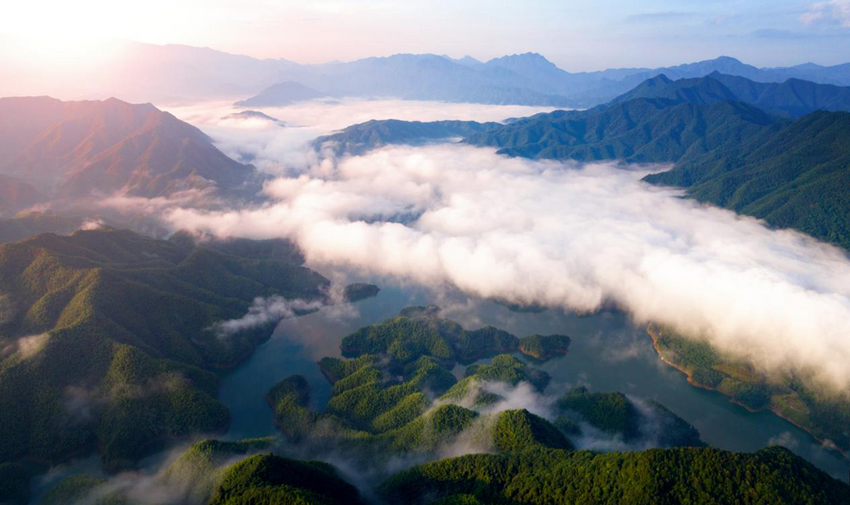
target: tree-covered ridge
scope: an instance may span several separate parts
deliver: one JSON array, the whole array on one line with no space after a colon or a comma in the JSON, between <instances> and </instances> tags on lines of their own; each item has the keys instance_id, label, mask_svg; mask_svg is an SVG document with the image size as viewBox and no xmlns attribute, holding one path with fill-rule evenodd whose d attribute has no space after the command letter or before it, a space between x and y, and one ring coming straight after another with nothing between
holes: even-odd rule
<instances>
[{"instance_id":1,"label":"tree-covered ridge","mask_svg":"<svg viewBox=\"0 0 850 505\"><path fill-rule=\"evenodd\" d=\"M157 240L126 231L93 229L66 236L47 234L0 248L0 404L16 407L0 409L0 461L31 460L50 463L98 449L108 470L132 467L137 459L166 439L222 430L230 419L226 408L216 400L218 379L213 371L234 365L270 335L270 327L254 328L221 338L209 329L218 321L243 317L256 297L280 296L285 298L322 299L328 280L290 261L239 257L238 251Z\"/></svg>"},{"instance_id":2,"label":"tree-covered ridge","mask_svg":"<svg viewBox=\"0 0 850 505\"><path fill-rule=\"evenodd\" d=\"M521 339L519 345L519 351L538 360L544 361L550 359L558 354L565 354L568 350L570 342L570 338L565 335L546 335L532 334Z\"/></svg>"},{"instance_id":3,"label":"tree-covered ridge","mask_svg":"<svg viewBox=\"0 0 850 505\"><path fill-rule=\"evenodd\" d=\"M652 400L635 401L618 392L602 393L592 393L584 387L576 387L556 401L556 407L560 415L555 421L555 425L569 435L582 435L581 423L585 423L604 434L616 437L626 443L641 441L659 447L673 447L688 446L699 447L707 445L700 439L699 433L694 427L659 403Z\"/></svg>"},{"instance_id":4,"label":"tree-covered ridge","mask_svg":"<svg viewBox=\"0 0 850 505\"><path fill-rule=\"evenodd\" d=\"M690 197L760 218L779 228L793 228L850 250L850 195L847 191L850 183L850 112L815 112L781 128L745 139L734 147L719 149L693 161L681 162L672 170L646 177L647 182L685 187Z\"/></svg>"},{"instance_id":5,"label":"tree-covered ridge","mask_svg":"<svg viewBox=\"0 0 850 505\"><path fill-rule=\"evenodd\" d=\"M665 362L687 374L689 382L694 385L718 391L730 397L737 403L753 411L769 410L807 431L820 440L832 444L845 454L850 453L850 392L834 392L814 385L809 378L799 374L790 374L768 376L761 373L750 364L718 352L705 342L684 337L665 327L651 325L648 330L658 354Z\"/></svg>"},{"instance_id":6,"label":"tree-covered ridge","mask_svg":"<svg viewBox=\"0 0 850 505\"><path fill-rule=\"evenodd\" d=\"M473 121L461 121L451 120L427 122L391 120L372 120L367 122L353 125L333 134L317 138L312 144L319 150L330 149L336 156L347 155L360 155L370 150L393 144L410 145L420 145L426 142L466 137L472 134L485 132L493 130L500 126L498 123L480 123Z\"/></svg>"},{"instance_id":7,"label":"tree-covered ridge","mask_svg":"<svg viewBox=\"0 0 850 505\"><path fill-rule=\"evenodd\" d=\"M753 453L736 453L710 448L651 449L646 451L601 453L544 449L510 453L470 455L427 463L399 473L385 481L380 488L380 495L386 502L403 504L439 503L537 504L673 504L682 503L703 504L726 503L751 504L838 504L850 501L850 486L830 477L784 448L772 447Z\"/></svg>"},{"instance_id":8,"label":"tree-covered ridge","mask_svg":"<svg viewBox=\"0 0 850 505\"><path fill-rule=\"evenodd\" d=\"M225 472L209 503L211 505L239 505L243 504L270 505L283 503L297 505L337 505L349 504L356 505L360 503L359 493L355 487L341 479L334 468L327 463L316 461L300 461L268 453L250 457L229 467Z\"/></svg>"},{"instance_id":9,"label":"tree-covered ridge","mask_svg":"<svg viewBox=\"0 0 850 505\"><path fill-rule=\"evenodd\" d=\"M569 337L558 335L545 336L531 335L520 339L503 330L488 326L474 330L466 330L456 322L439 317L440 308L432 305L425 307L410 307L403 309L398 316L377 324L359 329L342 339L341 350L344 357L356 357L368 354L379 355L391 361L390 367L400 369L423 356L429 356L447 364L470 362L497 354L519 351L542 360L548 359L557 354L564 354L569 344Z\"/></svg>"},{"instance_id":10,"label":"tree-covered ridge","mask_svg":"<svg viewBox=\"0 0 850 505\"><path fill-rule=\"evenodd\" d=\"M584 161L615 160L644 163L670 163L697 156L720 147L729 146L772 127L779 120L753 106L737 102L717 102L706 104L686 102L673 102L658 98L637 98L624 102L582 111L561 111L539 114L510 123L497 130L467 137L465 141L473 145L497 148L501 154L537 159L551 159Z\"/></svg>"}]
</instances>

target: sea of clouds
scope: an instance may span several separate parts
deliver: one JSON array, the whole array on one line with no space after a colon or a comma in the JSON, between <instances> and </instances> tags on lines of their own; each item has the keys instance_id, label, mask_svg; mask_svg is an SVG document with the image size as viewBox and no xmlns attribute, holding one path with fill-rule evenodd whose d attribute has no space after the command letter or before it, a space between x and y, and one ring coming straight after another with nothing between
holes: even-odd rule
<instances>
[{"instance_id":1,"label":"sea of clouds","mask_svg":"<svg viewBox=\"0 0 850 505\"><path fill-rule=\"evenodd\" d=\"M263 189L270 202L261 205L212 211L168 203L151 207L174 229L184 228L221 236L286 237L299 243L311 267L353 269L367 275L391 276L433 287L450 286L472 296L591 312L610 305L629 312L637 323L658 322L749 360L765 371L805 370L827 384L847 389L850 377L850 262L844 252L792 231L769 229L757 220L683 199L680 190L650 186L640 181L645 174L668 167L641 167L604 163L577 164L509 158L484 149L453 142L420 146L389 146L355 157L323 159L310 145L311 139L351 124L373 118L497 120L537 112L531 108L421 102L346 100L339 102L312 102L262 111L286 123L287 127L259 119L223 119L234 109L223 103L172 109L172 113L201 127L224 152L276 176Z\"/></svg>"}]
</instances>

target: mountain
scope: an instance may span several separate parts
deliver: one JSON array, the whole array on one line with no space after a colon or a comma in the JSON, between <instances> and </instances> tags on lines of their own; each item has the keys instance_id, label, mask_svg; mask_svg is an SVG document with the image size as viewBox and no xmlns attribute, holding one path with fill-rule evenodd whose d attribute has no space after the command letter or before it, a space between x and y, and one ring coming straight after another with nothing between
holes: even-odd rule
<instances>
[{"instance_id":1,"label":"mountain","mask_svg":"<svg viewBox=\"0 0 850 505\"><path fill-rule=\"evenodd\" d=\"M0 98L0 150L4 155L0 164L0 172L23 179L61 197L77 197L92 194L110 194L115 192L148 198L173 195L182 191L193 190L231 194L250 194L259 184L257 172L253 167L237 163L220 152L206 135L196 128L149 104L130 104L113 98L102 101L64 102L46 97Z\"/></svg>"},{"instance_id":2,"label":"mountain","mask_svg":"<svg viewBox=\"0 0 850 505\"><path fill-rule=\"evenodd\" d=\"M242 318L258 296L323 301L328 280L292 261L300 257L279 254L279 243L250 247L235 242L196 247L186 241L159 241L127 231L106 229L76 232L68 236L45 234L20 242L0 246L0 404L14 407L0 409L0 463L21 461L56 463L97 450L108 472L127 468L166 441L223 430L230 420L227 408L217 400L218 370L230 368L251 353L258 344L269 337L275 321L222 336L213 330L218 321Z\"/></svg>"},{"instance_id":3,"label":"mountain","mask_svg":"<svg viewBox=\"0 0 850 505\"><path fill-rule=\"evenodd\" d=\"M733 92L717 80L712 78L685 78L673 81L665 75L661 75L648 79L630 91L612 100L611 104L621 104L638 98L651 99L661 99L676 103L689 103L706 104L727 101L740 101Z\"/></svg>"},{"instance_id":4,"label":"mountain","mask_svg":"<svg viewBox=\"0 0 850 505\"><path fill-rule=\"evenodd\" d=\"M720 102L705 104L684 102L675 103L659 98L639 98L605 107L599 107L585 111L557 111L514 121L490 132L470 135L464 142L479 146L495 147L503 154L530 158L567 159L582 161L617 159L633 162L673 162L689 156L696 156L707 151L759 133L774 126L777 120L756 108L739 102Z\"/></svg>"},{"instance_id":5,"label":"mountain","mask_svg":"<svg viewBox=\"0 0 850 505\"><path fill-rule=\"evenodd\" d=\"M289 81L275 84L263 90L258 94L248 99L236 102L234 105L240 107L273 107L284 106L295 102L311 100L327 96L326 94L296 82Z\"/></svg>"},{"instance_id":6,"label":"mountain","mask_svg":"<svg viewBox=\"0 0 850 505\"><path fill-rule=\"evenodd\" d=\"M760 83L741 77L714 72L705 77L681 79L674 81L663 75L648 79L632 90L615 99L611 103L621 103L637 98L660 98L677 103L682 102L707 104L723 101L738 101L753 105L771 114L787 117L798 117L818 110L839 111L850 111L850 88L816 83L795 79L790 79L781 83Z\"/></svg>"},{"instance_id":7,"label":"mountain","mask_svg":"<svg viewBox=\"0 0 850 505\"><path fill-rule=\"evenodd\" d=\"M821 111L805 116L775 132L771 131L746 139L741 144L717 150L700 159L681 163L668 172L646 176L646 182L685 187L690 197L764 219L771 225L782 228L794 228L820 239L850 249L850 167L850 113Z\"/></svg>"}]
</instances>

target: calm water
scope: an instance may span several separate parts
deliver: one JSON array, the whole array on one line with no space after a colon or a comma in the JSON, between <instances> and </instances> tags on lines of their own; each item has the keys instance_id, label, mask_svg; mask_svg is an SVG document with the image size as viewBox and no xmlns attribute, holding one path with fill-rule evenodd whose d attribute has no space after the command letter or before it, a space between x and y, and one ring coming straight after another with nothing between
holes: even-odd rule
<instances>
[{"instance_id":1,"label":"calm water","mask_svg":"<svg viewBox=\"0 0 850 505\"><path fill-rule=\"evenodd\" d=\"M281 322L272 338L255 352L250 359L223 379L220 398L232 411L232 424L225 438L235 439L276 434L271 412L263 397L275 382L291 374L302 374L311 382L313 407L321 409L327 401L330 388L315 363L323 356L339 356L339 342L344 336L360 327L394 316L405 306L435 303L444 308L443 316L456 320L469 329L490 324L517 335L563 333L573 338L567 356L537 365L553 377L547 393L555 394L576 385L584 385L593 391L619 391L638 398L655 399L695 426L707 443L720 448L738 451L752 451L774 444L782 444L838 478L847 479L850 463L839 455L824 449L805 432L769 413L753 414L732 403L724 395L690 386L682 373L660 362L652 347L650 339L642 327L635 327L622 313L606 312L588 316L579 316L552 310L536 314L518 314L492 302L471 301L458 296L438 296L417 288L384 288L377 297L346 307L327 308L310 315Z\"/></svg>"}]
</instances>

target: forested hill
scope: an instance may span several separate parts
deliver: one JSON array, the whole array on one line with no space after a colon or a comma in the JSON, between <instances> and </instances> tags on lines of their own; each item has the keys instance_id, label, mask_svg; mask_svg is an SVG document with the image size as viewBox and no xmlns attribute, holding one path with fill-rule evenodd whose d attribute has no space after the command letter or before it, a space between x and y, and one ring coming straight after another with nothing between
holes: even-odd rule
<instances>
[{"instance_id":1,"label":"forested hill","mask_svg":"<svg viewBox=\"0 0 850 505\"><path fill-rule=\"evenodd\" d=\"M495 130L501 126L499 123L480 123L473 121L460 121L452 120L427 122L392 120L372 120L367 122L353 125L333 134L317 138L313 144L318 149L332 149L335 155L359 155L376 148L388 145L397 144L417 145L430 141L443 140L455 137L459 138Z\"/></svg>"},{"instance_id":2,"label":"forested hill","mask_svg":"<svg viewBox=\"0 0 850 505\"><path fill-rule=\"evenodd\" d=\"M813 466L783 448L773 446L750 455L703 448L656 449L640 452L617 452L605 454L538 449L518 453L469 455L425 464L400 473L386 481L381 488L381 496L389 503L418 504L437 499L439 504L525 504L563 504L584 503L607 504L674 504L678 503L795 504L803 503L832 504L846 503L850 498L850 487L823 474Z\"/></svg>"},{"instance_id":3,"label":"forested hill","mask_svg":"<svg viewBox=\"0 0 850 505\"><path fill-rule=\"evenodd\" d=\"M243 317L255 297L277 296L321 301L328 280L299 264L301 257L286 244L260 242L251 248L238 241L196 247L190 240L160 241L130 232L109 229L77 232L69 236L45 234L20 242L0 246L0 406L0 463L14 461L53 463L98 449L108 471L127 468L164 440L221 430L228 425L229 412L217 399L218 379L214 371L234 365L271 334L269 325L222 337L210 328L218 321Z\"/></svg>"},{"instance_id":4,"label":"forested hill","mask_svg":"<svg viewBox=\"0 0 850 505\"><path fill-rule=\"evenodd\" d=\"M793 228L825 241L850 249L850 112L815 112L781 128L777 132L770 131L745 139L732 148L715 150L700 158L680 162L671 171L647 176L645 180L652 183L686 187L688 195L695 199L732 209L737 212L761 218L777 228Z\"/></svg>"}]
</instances>

